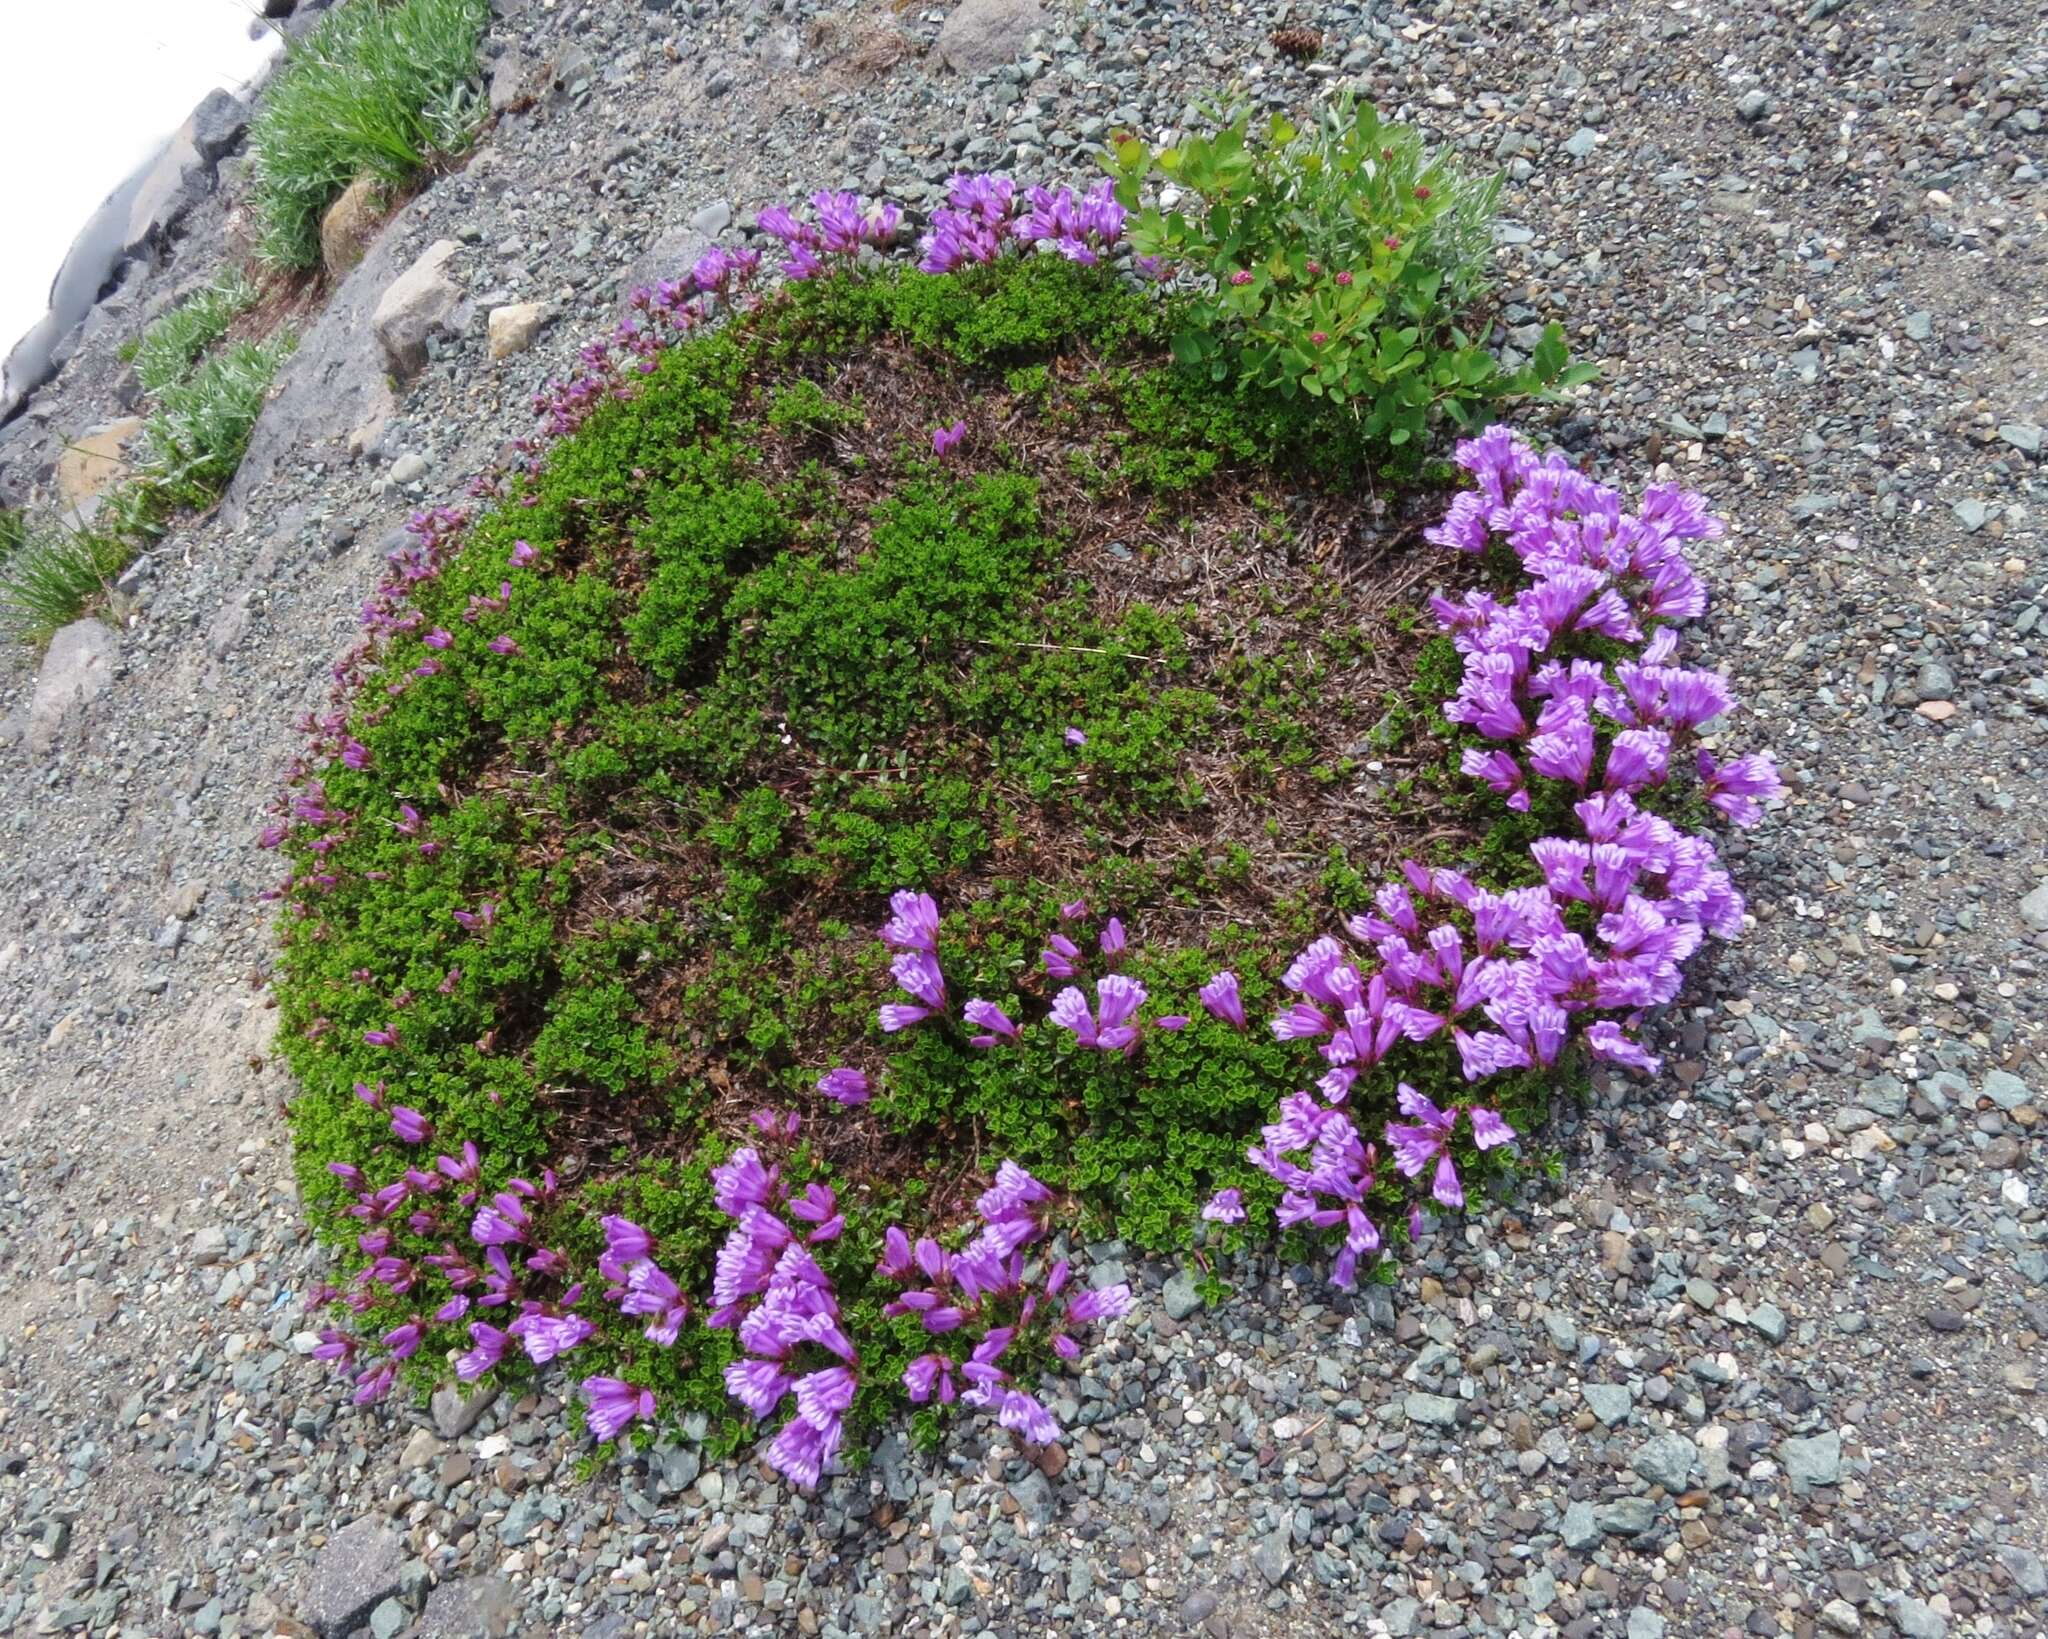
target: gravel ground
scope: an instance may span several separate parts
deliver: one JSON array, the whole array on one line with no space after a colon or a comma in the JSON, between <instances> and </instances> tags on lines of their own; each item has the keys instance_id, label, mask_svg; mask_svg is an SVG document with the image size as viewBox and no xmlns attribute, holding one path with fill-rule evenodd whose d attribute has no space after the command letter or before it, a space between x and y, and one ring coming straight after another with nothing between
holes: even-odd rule
<instances>
[{"instance_id":1,"label":"gravel ground","mask_svg":"<svg viewBox=\"0 0 2048 1639\"><path fill-rule=\"evenodd\" d=\"M46 752L0 751L6 834L0 853L0 1630L150 1634L1158 1633L2011 1635L2048 1627L2048 1415L2037 1392L2048 1328L2043 965L2048 965L2048 628L2046 26L2024 0L1680 4L1531 0L1270 9L1124 0L1054 17L1025 61L971 80L926 53L943 13L609 3L500 6L501 101L537 86L466 169L414 200L388 230L404 253L449 236L471 305L360 462L282 461L130 580L117 683ZM915 195L958 165L1080 168L1079 145L1116 125L1179 126L1197 95L1234 82L1289 106L1340 78L1507 172L1506 322L1561 315L1606 373L1553 432L1626 485L1663 460L1734 521L1705 564L1720 598L1702 639L1744 685L1794 790L1736 861L1759 923L1667 1020L1674 1067L1655 1087L1615 1085L1558 1125L1564 1182L1461 1224L1398 1282L1349 1302L1304 1268L1225 1267L1237 1295L1210 1309L1172 1268L1129 1266L1149 1300L1064 1388L1073 1441L1033 1466L970 1431L934 1461L887 1441L873 1467L801 1500L751 1466L704 1469L686 1444L585 1480L547 1399L355 1412L303 1352L321 1256L298 1225L263 990L269 860L250 848L298 711L318 702L386 533L420 501L450 497L526 422L525 396L617 310L620 270L789 188L850 183ZM489 364L482 311L530 298L555 316L532 353ZM1308 69L1274 59L1264 37L1281 20L1322 27L1329 47ZM27 702L31 659L0 661L0 708Z\"/></svg>"}]
</instances>

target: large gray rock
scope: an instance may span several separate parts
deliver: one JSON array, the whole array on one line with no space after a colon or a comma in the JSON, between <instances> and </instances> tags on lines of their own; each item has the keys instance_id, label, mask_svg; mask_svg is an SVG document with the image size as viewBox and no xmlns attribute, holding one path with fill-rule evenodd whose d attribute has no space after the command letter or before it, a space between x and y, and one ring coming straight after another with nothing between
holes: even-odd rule
<instances>
[{"instance_id":1,"label":"large gray rock","mask_svg":"<svg viewBox=\"0 0 2048 1639\"><path fill-rule=\"evenodd\" d=\"M82 707L103 696L112 685L119 656L118 638L112 629L96 619L87 618L61 628L52 639L38 674L29 712L27 739L32 752L47 752L55 742L68 714L76 707Z\"/></svg>"},{"instance_id":2,"label":"large gray rock","mask_svg":"<svg viewBox=\"0 0 2048 1639\"><path fill-rule=\"evenodd\" d=\"M376 1606L399 1590L406 1553L404 1541L387 1521L377 1516L357 1520L335 1533L318 1554L306 1596L300 1607L300 1617L324 1639L341 1639L364 1623Z\"/></svg>"},{"instance_id":3,"label":"large gray rock","mask_svg":"<svg viewBox=\"0 0 2048 1639\"><path fill-rule=\"evenodd\" d=\"M1013 61L1024 52L1029 36L1048 27L1049 17L1039 0L963 0L942 27L936 43L937 54L946 65L962 75L978 75Z\"/></svg>"},{"instance_id":4,"label":"large gray rock","mask_svg":"<svg viewBox=\"0 0 2048 1639\"><path fill-rule=\"evenodd\" d=\"M250 120L250 106L240 98L224 90L216 89L209 92L187 120L185 128L201 158L210 164L215 164L237 147L246 131Z\"/></svg>"},{"instance_id":5,"label":"large gray rock","mask_svg":"<svg viewBox=\"0 0 2048 1639\"><path fill-rule=\"evenodd\" d=\"M431 244L406 271L391 282L379 298L371 322L392 374L403 381L416 376L428 361L428 339L447 332L463 295L446 270L461 247L455 240L442 239Z\"/></svg>"},{"instance_id":6,"label":"large gray rock","mask_svg":"<svg viewBox=\"0 0 2048 1639\"><path fill-rule=\"evenodd\" d=\"M2028 927L2036 931L2048 931L2048 879L2044 879L2020 901L2020 915Z\"/></svg>"}]
</instances>

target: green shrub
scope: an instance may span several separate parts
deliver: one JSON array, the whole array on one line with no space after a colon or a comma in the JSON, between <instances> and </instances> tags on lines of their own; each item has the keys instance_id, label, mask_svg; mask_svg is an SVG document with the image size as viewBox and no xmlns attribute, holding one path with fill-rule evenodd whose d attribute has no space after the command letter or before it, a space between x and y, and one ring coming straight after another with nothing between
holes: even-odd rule
<instances>
[{"instance_id":1,"label":"green shrub","mask_svg":"<svg viewBox=\"0 0 2048 1639\"><path fill-rule=\"evenodd\" d=\"M310 35L293 46L252 121L248 144L260 256L275 266L293 270L319 267L321 219L329 204L360 175L392 187L404 187L438 158L466 148L483 116L476 50L488 18L488 0L355 0L330 12Z\"/></svg>"},{"instance_id":2,"label":"green shrub","mask_svg":"<svg viewBox=\"0 0 2048 1639\"><path fill-rule=\"evenodd\" d=\"M1122 139L1106 159L1123 205L1135 211L1131 239L1138 252L1189 265L1208 282L1172 337L1175 356L1191 368L1259 388L1356 406L1369 439L1393 448L1421 438L1438 410L1464 426L1500 399L1568 386L1591 377L1590 366L1568 366L1561 330L1552 325L1526 364L1511 372L1460 325L1484 290L1499 180L1466 177L1410 128L1382 120L1374 106L1347 95L1322 106L1305 129L1275 114L1256 138L1244 113L1216 133L1156 151L1135 136ZM1139 209L1141 184L1156 170L1192 198L1195 204Z\"/></svg>"},{"instance_id":3,"label":"green shrub","mask_svg":"<svg viewBox=\"0 0 2048 1639\"><path fill-rule=\"evenodd\" d=\"M1038 955L1063 903L1079 898L1132 924L1127 971L1186 1012L1209 973L1235 967L1255 1018L1275 1005L1277 976L1303 941L1359 909L1382 864L1437 821L1400 815L1337 773L1425 639L1396 620L1362 619L1342 567L1299 552L1295 526L1356 503L1357 430L1174 364L1157 294L1056 258L1033 256L938 277L894 270L820 280L673 346L470 524L367 664L341 739L317 747L318 811L353 817L294 828L279 991L299 1173L318 1223L343 1246L360 1231L330 1162L389 1176L407 1160L358 1083L431 1119L441 1148L477 1143L490 1189L548 1166L573 1187L550 1219L550 1243L588 1262L600 1212L624 1212L659 1237L661 1267L701 1300L726 1226L705 1181L764 1105L806 1112L784 1176L832 1184L851 1223L843 1241L818 1250L861 1341L864 1418L890 1408L908 1337L881 1315L872 1246L889 1220L949 1222L978 1172L1007 1154L1068 1195L1086 1230L1172 1246L1219 1183L1272 1199L1243 1152L1304 1066L1298 1050L1202 1016L1133 1057L1078 1052L1052 1028L992 1054L937 1026L883 1046L888 957L871 936L893 888L929 889L945 903L948 976L959 991L1041 1013L1052 992ZM577 1353L578 1371L626 1370L659 1393L664 1417L701 1412L715 1450L746 1427L718 1380L733 1340L692 1321L673 1350L649 1351L616 1310L588 1305L603 1329ZM823 1103L818 1073L845 1062L871 1067L886 1090L861 1113ZM1435 759L1414 711L1373 742L1389 758ZM462 1333L437 1325L414 1368L424 1382ZM965 408L973 435L941 459L929 436ZM402 1256L430 1252L432 1238L392 1224ZM397 1326L406 1307L379 1299L362 1324Z\"/></svg>"}]
</instances>

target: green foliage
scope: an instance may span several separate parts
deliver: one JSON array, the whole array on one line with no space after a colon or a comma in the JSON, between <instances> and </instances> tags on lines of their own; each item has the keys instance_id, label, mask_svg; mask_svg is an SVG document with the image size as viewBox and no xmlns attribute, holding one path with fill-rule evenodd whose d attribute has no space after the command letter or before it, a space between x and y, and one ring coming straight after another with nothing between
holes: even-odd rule
<instances>
[{"instance_id":1,"label":"green foliage","mask_svg":"<svg viewBox=\"0 0 2048 1639\"><path fill-rule=\"evenodd\" d=\"M1123 204L1134 211L1131 238L1138 252L1192 264L1212 285L1189 306L1171 341L1176 359L1195 372L1265 390L1355 407L1362 435L1374 444L1395 449L1422 438L1439 411L1463 426L1504 398L1567 387L1591 377L1590 366L1568 367L1561 329L1551 326L1526 364L1510 372L1459 324L1484 290L1499 181L1466 177L1411 128L1381 119L1375 108L1346 94L1325 105L1305 129L1275 114L1256 137L1244 113L1215 133L1156 151L1136 137L1125 138L1105 159ZM1139 208L1141 184L1156 170L1199 204Z\"/></svg>"},{"instance_id":2,"label":"green foliage","mask_svg":"<svg viewBox=\"0 0 2048 1639\"><path fill-rule=\"evenodd\" d=\"M296 344L289 334L277 334L265 340L236 342L207 358L185 378L166 382L156 394L145 423L135 470L137 479L154 491L157 504L165 510L209 505L225 488L239 466L276 371Z\"/></svg>"},{"instance_id":3,"label":"green foliage","mask_svg":"<svg viewBox=\"0 0 2048 1639\"><path fill-rule=\"evenodd\" d=\"M289 46L286 62L267 90L250 128L251 187L260 255L274 266L295 270L320 266L320 220L330 203L360 175L394 188L405 186L439 157L465 149L484 115L476 51L489 14L488 0L358 0L330 11L311 34Z\"/></svg>"},{"instance_id":4,"label":"green foliage","mask_svg":"<svg viewBox=\"0 0 2048 1639\"><path fill-rule=\"evenodd\" d=\"M225 336L234 321L257 302L257 288L240 272L230 269L153 323L141 336L121 347L121 356L134 364L138 381L148 394L161 394L185 383L199 359Z\"/></svg>"},{"instance_id":5,"label":"green foliage","mask_svg":"<svg viewBox=\"0 0 2048 1639\"><path fill-rule=\"evenodd\" d=\"M566 1185L547 1241L587 1269L610 1210L652 1230L664 1268L701 1300L725 1229L707 1180L761 1104L804 1112L803 1143L779 1159L789 1180L830 1182L850 1224L819 1252L862 1349L861 1426L894 1409L901 1366L923 1346L914 1320L882 1316L873 1245L891 1220L946 1231L992 1161L1011 1155L1066 1194L1081 1225L1153 1249L1184 1244L1203 1197L1226 1184L1270 1205L1278 1189L1243 1158L1278 1097L1308 1078L1312 1055L1201 1013L1194 993L1220 967L1236 970L1255 1021L1273 1013L1292 951L1367 901L1369 882L1346 848L1380 819L1341 787L1344 750L1379 712L1383 658L1421 652L1420 635L1360 630L1356 603L1334 572L1293 557L1291 521L1350 489L1360 443L1305 401L1262 400L1170 363L1153 296L1050 257L940 278L891 272L805 284L717 332L692 336L564 442L411 593L419 624L383 640L348 716L362 755L313 770L343 824L298 830L286 846L306 886L284 914L280 1040L301 1084L291 1109L303 1186L328 1232L346 1241L330 1161L387 1179L409 1159L358 1082L430 1118L440 1146L479 1145L489 1187L551 1165ZM1054 992L1038 957L1063 902L1078 898L1131 924L1125 970L1192 1023L1130 1057L1085 1052L1045 1017ZM1022 1042L986 1053L943 1024L885 1043L874 1010L889 995L888 958L872 936L890 889L930 888L949 910L941 943L954 996L997 1000L1024 1026ZM625 1374L717 1449L747 1433L718 1379L734 1341L693 1321L669 1350L597 1301L578 1371ZM826 1106L812 1090L821 1069L864 1065L881 1091L858 1113ZM1212 500L1229 523L1205 542L1229 573L1197 589L1177 569ZM1415 709L1381 735L1389 756L1430 755ZM976 435L940 461L921 432L960 415ZM1367 1123L1391 1112L1394 1081L1374 1078L1353 1096ZM1083 491L1046 461L1053 448L1095 477ZM398 1226L402 1255L426 1255L433 1239ZM422 1360L461 1342L438 1327ZM885 372L912 402L872 390Z\"/></svg>"},{"instance_id":6,"label":"green foliage","mask_svg":"<svg viewBox=\"0 0 2048 1639\"><path fill-rule=\"evenodd\" d=\"M64 626L76 620L103 597L108 586L135 555L126 541L97 529L38 524L14 513L6 514L7 539L0 543L0 637L41 644Z\"/></svg>"}]
</instances>

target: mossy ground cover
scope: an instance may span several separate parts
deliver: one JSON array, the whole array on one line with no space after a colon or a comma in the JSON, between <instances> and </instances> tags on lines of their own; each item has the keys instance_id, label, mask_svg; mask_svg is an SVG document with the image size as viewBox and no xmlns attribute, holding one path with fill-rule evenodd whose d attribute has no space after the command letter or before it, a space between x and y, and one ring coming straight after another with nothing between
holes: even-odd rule
<instances>
[{"instance_id":1,"label":"mossy ground cover","mask_svg":"<svg viewBox=\"0 0 2048 1639\"><path fill-rule=\"evenodd\" d=\"M916 1353L922 1334L865 1294L882 1226L955 1220L1001 1157L1013 1158L1069 1197L1081 1232L1157 1249L1184 1243L1205 1195L1226 1183L1268 1202L1278 1190L1243 1159L1279 1095L1314 1078L1311 1056L1265 1032L1291 954L1356 911L1404 856L1482 861L1498 805L1448 805L1441 701L1457 671L1414 607L1427 587L1487 569L1416 547L1443 498L1423 474L1379 475L1344 415L1247 398L1172 364L1168 306L1100 271L1037 257L942 276L889 271L806 284L666 352L632 398L606 405L472 524L444 572L414 589L415 625L383 642L347 721L352 750L318 772L332 828L302 827L288 844L300 879L283 921L281 1042L302 1087L291 1111L308 1203L338 1240L364 1232L329 1163L392 1177L416 1158L359 1088L429 1117L438 1149L477 1145L485 1190L554 1169L549 1244L587 1264L609 1211L646 1226L685 1292L707 1291L724 1220L707 1179L764 1106L803 1114L785 1175L835 1187L849 1233L818 1253L858 1331ZM1121 968L1194 1022L1130 1057L1081 1051L1052 1028L990 1053L943 1024L884 1040L874 1011L891 986L874 931L898 887L936 895L952 985L1038 1021L1056 988L1037 958L1065 903L1088 904L1066 929L1086 943L1113 913L1133 934ZM718 1378L735 1345L693 1319L673 1350L648 1349L633 1322L589 1304L602 1326L577 1363L655 1387L666 1418L701 1413L715 1441L745 1426ZM1223 967L1240 974L1253 1030L1235 1032L1194 1005L1196 988ZM814 1089L832 1065L868 1071L874 1102L841 1110ZM388 1221L389 1252L414 1261L451 1250L446 1230ZM860 1412L895 1404L902 1361L865 1360ZM466 1339L447 1322L413 1358L422 1382ZM365 1325L397 1325L420 1302L379 1292ZM1532 1081L1496 1098L1525 1131L1540 1095ZM931 432L959 420L966 438L935 456Z\"/></svg>"}]
</instances>

